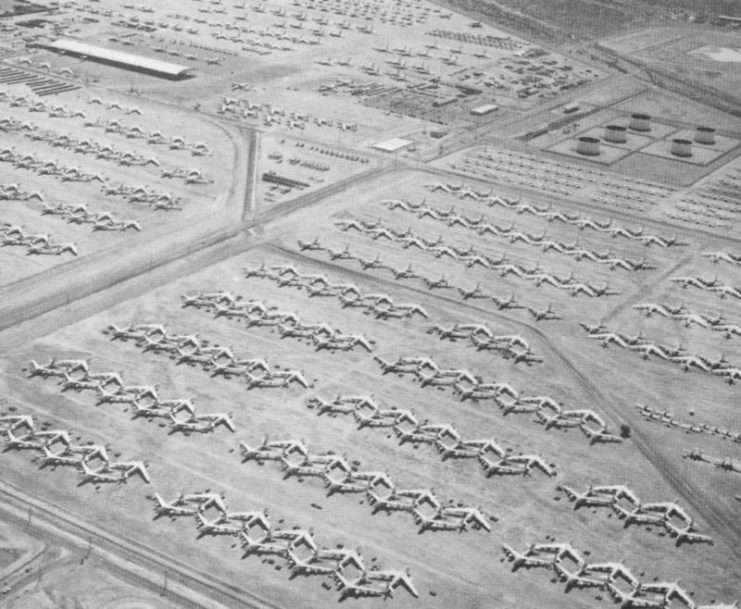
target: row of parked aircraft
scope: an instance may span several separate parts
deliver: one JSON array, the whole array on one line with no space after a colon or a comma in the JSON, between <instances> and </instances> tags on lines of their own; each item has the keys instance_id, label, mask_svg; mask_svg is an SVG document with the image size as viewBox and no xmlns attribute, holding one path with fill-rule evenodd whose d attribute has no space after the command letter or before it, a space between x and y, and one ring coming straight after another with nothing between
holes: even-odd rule
<instances>
[{"instance_id":1,"label":"row of parked aircraft","mask_svg":"<svg viewBox=\"0 0 741 609\"><path fill-rule=\"evenodd\" d=\"M689 310L684 304L674 305L655 303L641 303L633 306L633 308L644 313L646 317L650 317L655 314L664 318L680 321L687 328L694 325L714 331L723 333L726 339L730 339L735 336L741 336L741 324L736 323L732 323L726 319L722 313L712 316Z\"/></svg>"},{"instance_id":2,"label":"row of parked aircraft","mask_svg":"<svg viewBox=\"0 0 741 609\"><path fill-rule=\"evenodd\" d=\"M470 400L474 402L493 400L505 414L535 414L537 423L543 424L546 430L553 428L558 429L579 428L592 444L599 443L620 443L621 438L609 432L607 423L600 415L590 409L566 409L553 398L546 396L523 396L509 383L501 381L486 382L478 376L465 369L442 370L430 357L400 356L394 361L387 361L377 356L373 357L381 365L382 374L393 373L399 376L410 375L420 382L421 386L451 387L461 401Z\"/></svg>"},{"instance_id":3,"label":"row of parked aircraft","mask_svg":"<svg viewBox=\"0 0 741 609\"><path fill-rule=\"evenodd\" d=\"M534 282L537 287L546 284L558 289L567 290L573 297L581 294L591 297L599 297L619 294L607 283L601 286L592 283L577 282L572 272L567 276L563 277L544 271L539 263L530 269L511 261L504 254L496 258L477 252L473 244L464 250L445 243L440 235L436 241L429 241L408 229L402 232L387 228L382 228L378 222L371 222L364 225L377 225L376 229L367 229L363 234L370 235L370 231L382 230L388 233L391 241L400 244L404 250L414 246L422 251L433 254L437 257L446 256L463 263L470 268L477 265L498 272L503 277L510 275ZM381 260L379 255L370 260L359 254L352 252L349 245L342 249L337 249L322 245L317 237L312 242L298 241L300 251L326 251L331 260L357 260L363 269L387 269L397 280L412 279L421 279L428 289L456 289L443 275L439 278L429 278L416 271L411 263L405 267L397 268Z\"/></svg>"},{"instance_id":4,"label":"row of parked aircraft","mask_svg":"<svg viewBox=\"0 0 741 609\"><path fill-rule=\"evenodd\" d=\"M719 251L707 251L701 253L701 256L708 258L714 263L725 262L737 266L741 265L741 255L735 254L731 252Z\"/></svg>"},{"instance_id":5,"label":"row of parked aircraft","mask_svg":"<svg viewBox=\"0 0 741 609\"><path fill-rule=\"evenodd\" d=\"M8 103L12 107L24 107L29 112L47 111L49 116L67 118L83 118L85 127L102 128L108 133L117 133L127 138L146 139L148 144L165 145L172 150L189 150L193 156L206 156L211 154L210 148L203 142L189 142L182 135L167 136L158 130L148 132L142 126L137 124L131 125L123 123L117 119L106 120L98 119L94 120L88 119L83 111L79 109L68 109L64 106L59 105L48 108L44 101L34 99L31 95L12 96L8 91L0 91L0 102ZM127 114L142 114L140 111Z\"/></svg>"},{"instance_id":6,"label":"row of parked aircraft","mask_svg":"<svg viewBox=\"0 0 741 609\"><path fill-rule=\"evenodd\" d=\"M93 232L98 231L115 231L124 232L130 229L140 232L142 229L138 221L132 220L123 220L119 219L111 212L93 212L84 204L69 204L59 203L53 206L45 204L41 211L41 215L47 215L58 216L65 219L68 223L75 224L90 224Z\"/></svg>"},{"instance_id":7,"label":"row of parked aircraft","mask_svg":"<svg viewBox=\"0 0 741 609\"><path fill-rule=\"evenodd\" d=\"M258 268L244 268L245 278L259 278L272 280L280 287L294 287L305 290L309 297L333 297L338 299L343 308L359 308L372 315L377 319L398 319L409 318L416 315L426 318L430 317L425 309L418 304L413 303L405 304L398 304L386 293L364 293L353 284L340 284L332 283L324 274L309 274L301 272L291 264L268 266L263 263Z\"/></svg>"},{"instance_id":8,"label":"row of parked aircraft","mask_svg":"<svg viewBox=\"0 0 741 609\"><path fill-rule=\"evenodd\" d=\"M183 56L186 59L190 61L195 61L202 60L208 65L222 65L224 60L223 57L215 56L203 58L192 52L183 54L179 48L158 45L150 47L156 53L165 53L175 57ZM183 29L182 25L178 24L172 28L176 31L182 31ZM199 31L195 28L188 28L188 33L196 34ZM164 36L160 40L165 41Z\"/></svg>"},{"instance_id":9,"label":"row of parked aircraft","mask_svg":"<svg viewBox=\"0 0 741 609\"><path fill-rule=\"evenodd\" d=\"M452 424L430 423L427 419L419 420L415 413L409 409L382 408L372 396L339 396L330 401L315 397L309 400L308 407L317 411L318 415L326 414L330 416L345 415L353 416L358 424L358 429L366 428L370 429L391 430L399 440L400 445L409 444L415 445L424 444L432 446L436 449L442 460L455 459L477 460L487 476L529 475L533 469L538 469L548 476L555 476L555 466L546 462L542 457L534 454L513 454L511 449L504 449L494 438L464 438Z\"/></svg>"},{"instance_id":10,"label":"row of parked aircraft","mask_svg":"<svg viewBox=\"0 0 741 609\"><path fill-rule=\"evenodd\" d=\"M552 541L538 544L530 544L522 553L503 543L504 556L512 565L512 570L536 568L542 568L554 572L556 577L553 581L565 584L566 592L576 589L592 588L608 592L615 602L625 609L663 609L676 608L680 604L686 609L733 609L737 603L729 604L698 605L689 593L679 585L679 580L672 582L642 582L622 562L589 563L582 554L570 544Z\"/></svg>"},{"instance_id":11,"label":"row of parked aircraft","mask_svg":"<svg viewBox=\"0 0 741 609\"><path fill-rule=\"evenodd\" d=\"M405 200L389 199L381 202L390 209L398 209L413 213L419 218L429 218L445 223L448 227L459 226L475 231L482 236L490 234L507 240L512 244L520 242L541 249L544 253L552 251L567 255L577 261L588 260L607 265L613 270L618 268L630 271L651 270L657 268L644 258L636 260L617 256L610 249L600 252L581 246L578 239L571 243L550 239L545 231L538 236L517 230L513 222L508 226L499 226L483 215L476 217L464 216L457 212L455 206L448 209L432 207L425 202L413 203ZM355 229L353 224L346 225Z\"/></svg>"},{"instance_id":12,"label":"row of parked aircraft","mask_svg":"<svg viewBox=\"0 0 741 609\"><path fill-rule=\"evenodd\" d=\"M255 388L286 388L295 383L307 388L312 386L301 371L269 364L264 358L241 358L235 354L231 347L214 344L196 334L172 334L162 323L151 323L139 324L135 323L124 327L110 325L103 332L113 340L132 341L144 352L165 354L177 364L186 364L200 367L212 376L239 377L244 379L248 390Z\"/></svg>"},{"instance_id":13,"label":"row of parked aircraft","mask_svg":"<svg viewBox=\"0 0 741 609\"><path fill-rule=\"evenodd\" d=\"M138 124L131 125L115 119L102 120L98 119L94 121L85 121L85 127L102 128L105 133L113 133L118 134L128 139L145 139L147 144L166 146L170 150L176 150L189 151L192 156L206 156L211 155L211 150L207 144L201 141L197 142L190 142L183 136L179 135L169 136L159 130L147 131L143 126Z\"/></svg>"},{"instance_id":14,"label":"row of parked aircraft","mask_svg":"<svg viewBox=\"0 0 741 609\"><path fill-rule=\"evenodd\" d=\"M89 483L96 486L106 483L124 484L133 476L139 476L146 483L150 483L150 476L145 461L115 461L110 458L110 450L105 446L87 442L78 444L74 442L70 431L65 429L51 429L49 423L38 424L36 417L29 414L18 414L14 412L1 412L0 417L0 432L5 438L3 452L14 450L22 450L37 453L32 462L38 463L40 468L70 467L75 469L81 477L78 487Z\"/></svg>"},{"instance_id":15,"label":"row of parked aircraft","mask_svg":"<svg viewBox=\"0 0 741 609\"><path fill-rule=\"evenodd\" d=\"M542 363L544 358L534 354L527 340L518 334L502 335L497 335L484 323L456 323L449 327L434 325L427 330L428 334L439 335L440 339L453 341L464 340L479 351L485 350L498 352L506 359L511 359L514 364L523 363L529 366L535 363Z\"/></svg>"},{"instance_id":16,"label":"row of parked aircraft","mask_svg":"<svg viewBox=\"0 0 741 609\"><path fill-rule=\"evenodd\" d=\"M161 177L175 179L179 179L183 180L185 184L210 184L214 182L213 178L207 177L200 168L195 168L187 169L177 167L179 168L167 169L161 169Z\"/></svg>"},{"instance_id":17,"label":"row of parked aircraft","mask_svg":"<svg viewBox=\"0 0 741 609\"><path fill-rule=\"evenodd\" d=\"M387 513L398 512L409 513L419 527L420 534L426 531L455 531L462 532L470 529L491 531L488 519L479 508L468 507L460 503L454 505L452 500L446 505L438 498L432 489L404 489L397 486L386 471L359 471L357 462L350 463L346 457L330 451L311 455L300 440L270 440L267 436L260 445L253 448L241 441L240 446L242 462L255 461L262 464L267 461L279 463L284 473L284 479L294 476L300 480L306 477L312 477L321 480L328 491L328 496L335 494L360 494L365 496L374 514L382 511Z\"/></svg>"},{"instance_id":18,"label":"row of parked aircraft","mask_svg":"<svg viewBox=\"0 0 741 609\"><path fill-rule=\"evenodd\" d=\"M148 186L143 186L127 185L120 183L116 185L108 184L103 185L101 189L104 195L114 195L123 197L130 203L146 203L151 209L167 211L178 210L182 210L182 198L166 191L160 191Z\"/></svg>"},{"instance_id":19,"label":"row of parked aircraft","mask_svg":"<svg viewBox=\"0 0 741 609\"><path fill-rule=\"evenodd\" d=\"M549 222L556 221L575 226L581 230L588 229L609 235L614 238L620 237L635 241L647 246L656 245L663 248L688 246L687 242L683 242L676 236L669 237L650 234L646 234L643 227L632 230L613 223L612 219L602 222L581 213L571 214L554 210L552 203L544 207L540 207L521 202L520 198L512 200L504 196L495 195L492 189L484 192L468 187L463 183L459 185L447 183L436 183L425 185L432 192L439 191L456 196L461 199L470 198L483 203L490 207L499 206L520 214L528 214L545 219Z\"/></svg>"},{"instance_id":20,"label":"row of parked aircraft","mask_svg":"<svg viewBox=\"0 0 741 609\"><path fill-rule=\"evenodd\" d=\"M193 433L210 433L222 425L234 433L236 430L231 413L207 413L197 412L193 399L181 398L170 399L160 398L157 386L125 384L122 373L113 370L96 372L90 370L88 360L60 360L53 358L46 364L41 364L32 359L27 367L28 377L59 378L58 383L61 391L91 391L96 393L96 405L107 404L123 404L131 409L133 419L141 418L148 420L161 419L167 424L170 434L181 433L187 436Z\"/></svg>"},{"instance_id":21,"label":"row of parked aircraft","mask_svg":"<svg viewBox=\"0 0 741 609\"><path fill-rule=\"evenodd\" d=\"M242 97L237 98L229 97L224 97L219 104L216 113L221 114L229 114L243 120L248 119L261 120L267 126L275 124L284 125L290 129L297 129L302 130L306 128L307 124L312 123L319 127L325 126L334 127L343 131L357 131L358 123L349 123L339 120L334 120L304 113L289 111L268 104L252 103L246 98Z\"/></svg>"},{"instance_id":22,"label":"row of parked aircraft","mask_svg":"<svg viewBox=\"0 0 741 609\"><path fill-rule=\"evenodd\" d=\"M722 300L729 296L741 301L741 289L734 286L721 283L717 275L711 279L707 279L697 276L679 276L671 277L668 281L680 284L682 288L693 287L705 291L717 294Z\"/></svg>"},{"instance_id":23,"label":"row of parked aircraft","mask_svg":"<svg viewBox=\"0 0 741 609\"><path fill-rule=\"evenodd\" d=\"M14 63L17 65L26 65L40 70L44 70L50 73L54 72L53 68L49 62L32 62L30 58L26 57L16 59ZM63 67L55 72L62 76L73 77L74 73L69 67Z\"/></svg>"},{"instance_id":24,"label":"row of parked aircraft","mask_svg":"<svg viewBox=\"0 0 741 609\"><path fill-rule=\"evenodd\" d=\"M429 290L442 289L456 290L464 300L473 299L482 299L491 300L499 310L527 309L536 321L561 319L561 316L554 311L551 305L539 309L535 307L527 307L519 302L513 292L506 296L499 296L484 290L479 282L471 289L453 285L449 282L444 274L437 278L429 278L415 271L412 264L398 268L391 264L383 262L379 255L371 259L354 253L347 247L342 250L335 250L322 246L317 238L310 242L299 241L299 247L302 251L307 250L317 251L326 250L332 260L347 259L357 259L363 270L376 269L388 269L396 280L411 279L420 279ZM505 265L507 259L504 255L499 259L495 260L483 254L487 268L496 268L500 265ZM311 290L309 295L333 295L332 289ZM355 300L350 301L341 295L343 306L357 306L363 302ZM599 289L593 293L597 295Z\"/></svg>"},{"instance_id":25,"label":"row of parked aircraft","mask_svg":"<svg viewBox=\"0 0 741 609\"><path fill-rule=\"evenodd\" d=\"M149 496L154 503L155 519L162 517L179 518L194 518L199 538L208 536L217 537L224 536L237 538L244 558L254 556L284 558L292 579L298 576L322 576L331 578L340 592L340 600L351 598L390 598L400 587L416 598L419 594L408 570L385 570L375 566L368 568L359 548L353 551L340 544L335 548L321 546L310 529L304 529L297 526L292 528L276 528L271 522L266 510L230 511L224 495L207 490L194 493L181 493L172 501L167 501L156 493ZM208 509L215 511L216 517L210 520L207 516Z\"/></svg>"},{"instance_id":26,"label":"row of parked aircraft","mask_svg":"<svg viewBox=\"0 0 741 609\"><path fill-rule=\"evenodd\" d=\"M668 411L660 411L644 404L636 404L635 406L643 417L649 421L656 421L668 427L677 429L689 434L696 433L700 433L723 439L729 439L735 443L741 443L741 431L735 431L707 424L693 423L681 420L675 417Z\"/></svg>"},{"instance_id":27,"label":"row of parked aircraft","mask_svg":"<svg viewBox=\"0 0 741 609\"><path fill-rule=\"evenodd\" d=\"M0 101L5 103L12 107L24 108L29 112L46 112L49 117L54 118L71 118L78 117L85 118L85 113L78 109L69 109L63 105L53 105L42 100L31 94L13 95L12 90L7 85L4 89L0 89Z\"/></svg>"},{"instance_id":28,"label":"row of parked aircraft","mask_svg":"<svg viewBox=\"0 0 741 609\"><path fill-rule=\"evenodd\" d=\"M544 425L546 430L553 428L558 429L579 428L591 444L600 443L619 443L623 440L618 436L609 432L607 423L599 414L590 409L566 409L561 404L546 396L538 396L530 398L519 398L512 407L514 412L525 412L529 408L535 407L536 422ZM503 411L507 413L507 405Z\"/></svg>"},{"instance_id":29,"label":"row of parked aircraft","mask_svg":"<svg viewBox=\"0 0 741 609\"><path fill-rule=\"evenodd\" d=\"M26 255L59 255L69 252L76 257L78 252L74 243L54 243L49 234L27 234L21 227L5 222L0 222L0 247L10 246L21 247L26 247Z\"/></svg>"},{"instance_id":30,"label":"row of parked aircraft","mask_svg":"<svg viewBox=\"0 0 741 609\"><path fill-rule=\"evenodd\" d=\"M693 449L684 453L682 457L695 461L703 462L711 464L718 468L723 470L737 473L741 473L741 463L731 458L720 458L705 454L704 452L698 449Z\"/></svg>"},{"instance_id":31,"label":"row of parked aircraft","mask_svg":"<svg viewBox=\"0 0 741 609\"><path fill-rule=\"evenodd\" d=\"M33 141L42 141L53 147L59 147L79 154L93 156L98 160L103 160L115 163L120 166L140 166L145 167L149 165L160 167L160 162L155 156L146 156L138 152L122 150L110 144L101 142L91 138L77 138L48 129L42 130L35 127L32 131L24 133L26 137Z\"/></svg>"},{"instance_id":32,"label":"row of parked aircraft","mask_svg":"<svg viewBox=\"0 0 741 609\"><path fill-rule=\"evenodd\" d=\"M242 298L229 292L222 291L209 293L201 292L197 294L181 296L183 308L190 306L212 312L217 317L223 317L245 323L249 327L269 327L276 328L281 338L293 338L300 341L307 340L316 350L341 351L350 351L359 346L371 353L375 341L370 340L363 335L343 333L326 322L310 323L303 323L296 313L283 311L262 301Z\"/></svg>"},{"instance_id":33,"label":"row of parked aircraft","mask_svg":"<svg viewBox=\"0 0 741 609\"><path fill-rule=\"evenodd\" d=\"M180 199L167 192L160 192L148 187L131 185L111 186L107 177L100 173L93 174L83 171L77 167L62 165L59 161L40 159L35 155L18 152L13 148L0 149L0 160L13 163L16 168L30 169L39 175L55 175L62 181L92 182L99 181L103 192L108 195L122 195L127 197L130 202L147 202L155 209L179 209L178 204ZM120 165L151 165L159 166L159 161L154 157L145 157L139 154L116 151L113 147L106 145L102 146L93 142L89 139L77 140L67 135L59 135L54 132L36 133L37 127L32 123L16 123L12 124L13 129L25 132L30 139L47 141L53 146L58 146L86 154L96 154L96 158L103 158L116 161ZM43 195L39 192L25 193L18 188L8 188L8 198L27 200L35 198L44 201ZM199 170L188 170L186 174L186 183L203 183L208 182ZM177 168L172 171L173 175L179 175Z\"/></svg>"},{"instance_id":34,"label":"row of parked aircraft","mask_svg":"<svg viewBox=\"0 0 741 609\"><path fill-rule=\"evenodd\" d=\"M623 521L626 528L632 525L641 525L651 528L656 526L664 528L670 537L675 538L677 546L687 543L713 543L713 539L709 536L697 533L693 518L680 506L675 502L643 502L626 484L621 485L590 485L585 492L581 493L565 485L559 485L558 490L562 491L574 505L575 511L581 507L594 508L603 507L609 509Z\"/></svg>"},{"instance_id":35,"label":"row of parked aircraft","mask_svg":"<svg viewBox=\"0 0 741 609\"><path fill-rule=\"evenodd\" d=\"M0 183L0 201L5 200L25 201L34 200L43 201L45 196L39 191L28 191L23 188L17 183Z\"/></svg>"},{"instance_id":36,"label":"row of parked aircraft","mask_svg":"<svg viewBox=\"0 0 741 609\"><path fill-rule=\"evenodd\" d=\"M0 151L0 162L10 163L17 169L25 169L33 172L38 175L51 175L56 176L61 182L78 182L89 183L95 181L105 184L109 179L102 174L86 172L77 167L63 165L53 160L39 158L36 154L23 153L12 148L2 148Z\"/></svg>"},{"instance_id":37,"label":"row of parked aircraft","mask_svg":"<svg viewBox=\"0 0 741 609\"><path fill-rule=\"evenodd\" d=\"M613 344L630 351L640 353L645 361L651 356L679 365L686 373L693 368L723 378L728 384L732 384L741 379L741 369L730 362L723 356L715 359L688 352L679 344L674 347L648 340L641 333L630 335L616 331L612 331L602 324L593 325L581 323L590 338L599 341L604 349Z\"/></svg>"},{"instance_id":38,"label":"row of parked aircraft","mask_svg":"<svg viewBox=\"0 0 741 609\"><path fill-rule=\"evenodd\" d=\"M128 115L136 114L137 115L143 115L142 111L139 107L123 105L117 102L104 101L100 97L96 96L88 99L87 102L88 105L97 105L104 107L108 110L116 109Z\"/></svg>"}]
</instances>

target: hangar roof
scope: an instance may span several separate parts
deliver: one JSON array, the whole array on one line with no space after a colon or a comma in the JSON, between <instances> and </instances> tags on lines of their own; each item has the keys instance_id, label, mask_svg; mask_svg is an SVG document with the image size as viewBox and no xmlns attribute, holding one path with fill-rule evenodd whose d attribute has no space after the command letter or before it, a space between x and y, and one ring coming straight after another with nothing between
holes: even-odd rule
<instances>
[{"instance_id":1,"label":"hangar roof","mask_svg":"<svg viewBox=\"0 0 741 609\"><path fill-rule=\"evenodd\" d=\"M96 59L130 66L134 68L155 72L172 77L183 76L191 69L190 67L159 60L135 54L115 50L90 44L75 39L61 38L43 46L59 51L73 53L79 55L85 55Z\"/></svg>"}]
</instances>

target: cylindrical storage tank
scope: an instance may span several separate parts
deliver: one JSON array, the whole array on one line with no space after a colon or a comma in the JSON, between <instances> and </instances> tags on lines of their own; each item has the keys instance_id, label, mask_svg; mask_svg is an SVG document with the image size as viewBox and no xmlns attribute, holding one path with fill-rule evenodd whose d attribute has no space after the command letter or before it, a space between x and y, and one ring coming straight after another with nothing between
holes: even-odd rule
<instances>
[{"instance_id":1,"label":"cylindrical storage tank","mask_svg":"<svg viewBox=\"0 0 741 609\"><path fill-rule=\"evenodd\" d=\"M641 132L647 132L651 130L651 123L650 125L651 118L649 115L641 113L635 113L631 115L630 122L630 129Z\"/></svg>"},{"instance_id":2,"label":"cylindrical storage tank","mask_svg":"<svg viewBox=\"0 0 741 609\"><path fill-rule=\"evenodd\" d=\"M688 139L680 138L676 138L672 140L671 150L671 154L680 157L692 157L692 141Z\"/></svg>"},{"instance_id":3,"label":"cylindrical storage tank","mask_svg":"<svg viewBox=\"0 0 741 609\"><path fill-rule=\"evenodd\" d=\"M613 143L626 143L627 141L626 127L623 126L610 124L605 126L604 137L605 141Z\"/></svg>"},{"instance_id":4,"label":"cylindrical storage tank","mask_svg":"<svg viewBox=\"0 0 741 609\"><path fill-rule=\"evenodd\" d=\"M598 156L600 153L600 141L598 138L587 136L578 137L577 144L577 153L588 156Z\"/></svg>"},{"instance_id":5,"label":"cylindrical storage tank","mask_svg":"<svg viewBox=\"0 0 741 609\"><path fill-rule=\"evenodd\" d=\"M697 126L695 134L695 142L706 145L715 145L715 136L716 130L713 128L705 126Z\"/></svg>"}]
</instances>

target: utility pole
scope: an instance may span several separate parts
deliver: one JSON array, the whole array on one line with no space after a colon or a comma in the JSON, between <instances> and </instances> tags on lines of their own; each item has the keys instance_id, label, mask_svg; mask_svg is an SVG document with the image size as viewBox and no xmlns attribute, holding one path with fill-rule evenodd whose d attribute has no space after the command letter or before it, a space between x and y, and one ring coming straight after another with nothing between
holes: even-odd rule
<instances>
[{"instance_id":1,"label":"utility pole","mask_svg":"<svg viewBox=\"0 0 741 609\"><path fill-rule=\"evenodd\" d=\"M164 580L163 587L161 591L160 596L164 596L165 595L167 591L168 581L168 573L166 569L164 572Z\"/></svg>"}]
</instances>

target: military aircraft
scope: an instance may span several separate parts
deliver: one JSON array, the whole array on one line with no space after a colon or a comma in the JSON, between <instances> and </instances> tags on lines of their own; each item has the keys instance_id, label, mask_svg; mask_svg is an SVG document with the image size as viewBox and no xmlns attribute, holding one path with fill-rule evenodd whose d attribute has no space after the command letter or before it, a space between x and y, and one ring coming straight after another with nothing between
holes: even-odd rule
<instances>
[{"instance_id":1,"label":"military aircraft","mask_svg":"<svg viewBox=\"0 0 741 609\"><path fill-rule=\"evenodd\" d=\"M69 251L74 257L78 255L77 249L73 243L67 243L65 244L56 244L48 245L30 246L27 250L26 255L61 255Z\"/></svg>"},{"instance_id":2,"label":"military aircraft","mask_svg":"<svg viewBox=\"0 0 741 609\"><path fill-rule=\"evenodd\" d=\"M222 513L218 522L221 523L229 521L238 521L244 523L246 528L250 528L255 524L260 526L266 533L273 529L266 510L260 511L234 512L229 511Z\"/></svg>"},{"instance_id":3,"label":"military aircraft","mask_svg":"<svg viewBox=\"0 0 741 609\"><path fill-rule=\"evenodd\" d=\"M108 464L108 469L114 471L122 471L121 477L125 480L134 475L139 475L148 485L151 481L147 468L147 464L142 461L131 461L129 462L112 462Z\"/></svg>"},{"instance_id":4,"label":"military aircraft","mask_svg":"<svg viewBox=\"0 0 741 609\"><path fill-rule=\"evenodd\" d=\"M520 567L531 568L535 567L548 568L552 568L554 561L552 558L541 558L534 553L534 544L532 544L523 552L518 552L507 544L503 544L503 551L508 561L512 563L512 571L517 571Z\"/></svg>"},{"instance_id":5,"label":"military aircraft","mask_svg":"<svg viewBox=\"0 0 741 609\"><path fill-rule=\"evenodd\" d=\"M481 511L479 508L463 507L446 507L441 509L444 516L451 516L460 518L465 526L469 526L473 525L476 528L485 530L490 533L491 527L486 516Z\"/></svg>"},{"instance_id":6,"label":"military aircraft","mask_svg":"<svg viewBox=\"0 0 741 609\"><path fill-rule=\"evenodd\" d=\"M292 579L300 575L306 576L319 575L333 575L338 569L337 565L324 562L317 558L317 554L316 550L308 559L302 559L289 548L287 552L286 560L291 573L290 578Z\"/></svg>"},{"instance_id":7,"label":"military aircraft","mask_svg":"<svg viewBox=\"0 0 741 609\"><path fill-rule=\"evenodd\" d=\"M519 303L516 298L514 292L510 292L509 297L505 299L494 296L491 297L492 300L496 305L499 310L512 309L521 309L526 307Z\"/></svg>"},{"instance_id":8,"label":"military aircraft","mask_svg":"<svg viewBox=\"0 0 741 609\"><path fill-rule=\"evenodd\" d=\"M701 289L708 289L720 284L717 275L712 279L708 280L701 277L685 276L675 276L668 279L670 282L679 283L684 290L689 286L695 287Z\"/></svg>"},{"instance_id":9,"label":"military aircraft","mask_svg":"<svg viewBox=\"0 0 741 609\"><path fill-rule=\"evenodd\" d=\"M725 285L715 285L707 288L709 292L710 291L718 294L721 299L723 299L727 296L731 296L734 298L741 300L741 290L733 286Z\"/></svg>"},{"instance_id":10,"label":"military aircraft","mask_svg":"<svg viewBox=\"0 0 741 609\"><path fill-rule=\"evenodd\" d=\"M557 320L562 319L562 316L554 311L552 305L548 304L544 309L539 309L531 307L527 307L527 309L534 318L536 322L541 321Z\"/></svg>"},{"instance_id":11,"label":"military aircraft","mask_svg":"<svg viewBox=\"0 0 741 609\"><path fill-rule=\"evenodd\" d=\"M580 493L566 485L559 485L557 489L563 491L570 500L574 502L574 509L577 510L583 506L590 507L612 507L616 500L616 496L609 494L595 492L591 485L584 493Z\"/></svg>"},{"instance_id":12,"label":"military aircraft","mask_svg":"<svg viewBox=\"0 0 741 609\"><path fill-rule=\"evenodd\" d=\"M171 435L180 432L186 435L193 433L208 433L213 431L214 427L210 422L204 423L194 419L192 416L186 420L179 420L170 412L168 412L168 417L170 420L170 426L168 434Z\"/></svg>"},{"instance_id":13,"label":"military aircraft","mask_svg":"<svg viewBox=\"0 0 741 609\"><path fill-rule=\"evenodd\" d=\"M584 570L585 573L594 573L605 574L608 583L614 583L616 580L621 579L627 582L634 589L638 588L640 581L632 574L629 569L619 562L606 562L604 563L591 563L587 564Z\"/></svg>"},{"instance_id":14,"label":"military aircraft","mask_svg":"<svg viewBox=\"0 0 741 609\"><path fill-rule=\"evenodd\" d=\"M512 350L511 348L507 351L505 351L505 358L511 359L514 364L524 363L528 366L537 363L543 363L545 358L534 354L529 347L524 351L520 352Z\"/></svg>"},{"instance_id":15,"label":"military aircraft","mask_svg":"<svg viewBox=\"0 0 741 609\"><path fill-rule=\"evenodd\" d=\"M14 431L22 427L26 427L29 432L34 432L36 424L36 419L33 415L27 414L5 414L0 416L0 424L4 424L6 431L7 429Z\"/></svg>"},{"instance_id":16,"label":"military aircraft","mask_svg":"<svg viewBox=\"0 0 741 609\"><path fill-rule=\"evenodd\" d=\"M29 361L28 374L29 378L36 376L39 376L43 378L52 377L50 376L64 377L66 371L63 369L56 368L55 361L53 358L47 365L40 364L33 359Z\"/></svg>"},{"instance_id":17,"label":"military aircraft","mask_svg":"<svg viewBox=\"0 0 741 609\"><path fill-rule=\"evenodd\" d=\"M239 532L240 544L243 550L242 559L254 554L271 555L276 555L285 558L287 557L289 549L285 544L274 544L266 542L267 534L258 540L254 540L246 531Z\"/></svg>"},{"instance_id":18,"label":"military aircraft","mask_svg":"<svg viewBox=\"0 0 741 609\"><path fill-rule=\"evenodd\" d=\"M663 595L663 600L660 604L661 607L668 606L674 599L679 600L685 607L694 607L695 603L689 593L679 586L679 580L672 582L651 582L639 584L637 591L641 593L649 592Z\"/></svg>"},{"instance_id":19,"label":"military aircraft","mask_svg":"<svg viewBox=\"0 0 741 609\"><path fill-rule=\"evenodd\" d=\"M148 495L147 497L155 502L155 520L163 516L171 517L173 520L179 516L194 516L198 513L198 509L181 504L177 501L169 502L165 501L157 492L152 495Z\"/></svg>"},{"instance_id":20,"label":"military aircraft","mask_svg":"<svg viewBox=\"0 0 741 609\"><path fill-rule=\"evenodd\" d=\"M4 430L6 437L6 442L2 452L6 452L9 450L42 450L44 446L44 442L39 442L32 431L22 436L16 436L13 432L12 427Z\"/></svg>"},{"instance_id":21,"label":"military aircraft","mask_svg":"<svg viewBox=\"0 0 741 609\"><path fill-rule=\"evenodd\" d=\"M78 468L82 462L82 459L78 457L73 457L65 456L61 453L53 453L45 444L42 448L43 456L38 458L40 464L40 468L44 468L48 466L55 468L58 466L70 466Z\"/></svg>"},{"instance_id":22,"label":"military aircraft","mask_svg":"<svg viewBox=\"0 0 741 609\"><path fill-rule=\"evenodd\" d=\"M196 527L198 530L198 534L197 538L201 538L205 536L236 536L244 531L244 524L237 526L227 524L223 524L218 521L211 521L205 518L201 512L195 513Z\"/></svg>"},{"instance_id":23,"label":"military aircraft","mask_svg":"<svg viewBox=\"0 0 741 609\"><path fill-rule=\"evenodd\" d=\"M84 459L79 465L79 468L82 478L81 482L77 485L80 486L89 483L96 485L103 483L115 483L120 484L126 482L126 478L123 474L113 473L109 470L107 464L96 470L92 470Z\"/></svg>"},{"instance_id":24,"label":"military aircraft","mask_svg":"<svg viewBox=\"0 0 741 609\"><path fill-rule=\"evenodd\" d=\"M387 586L380 588L359 584L359 580L351 581L347 579L339 572L334 572L335 583L340 591L340 603L347 598L371 598L375 597L382 598L389 598L393 595L391 589Z\"/></svg>"},{"instance_id":25,"label":"military aircraft","mask_svg":"<svg viewBox=\"0 0 741 609\"><path fill-rule=\"evenodd\" d=\"M721 261L737 265L741 265L741 256L729 252L719 251L711 251L707 252L702 252L701 256L709 258L713 263L717 263Z\"/></svg>"},{"instance_id":26,"label":"military aircraft","mask_svg":"<svg viewBox=\"0 0 741 609\"><path fill-rule=\"evenodd\" d=\"M364 572L358 581L361 584L373 582L385 582L388 591L392 591L399 587L406 589L413 597L418 598L419 593L414 584L408 570L404 571L388 570L381 570L373 568Z\"/></svg>"},{"instance_id":27,"label":"military aircraft","mask_svg":"<svg viewBox=\"0 0 741 609\"><path fill-rule=\"evenodd\" d=\"M298 241L299 251L317 251L327 249L319 243L319 238L317 235L313 240L309 242L303 241L299 239Z\"/></svg>"},{"instance_id":28,"label":"military aircraft","mask_svg":"<svg viewBox=\"0 0 741 609\"><path fill-rule=\"evenodd\" d=\"M482 289L479 282L470 290L459 287L457 289L462 296L463 300L474 299L482 299L489 298L492 296L485 293Z\"/></svg>"}]
</instances>

